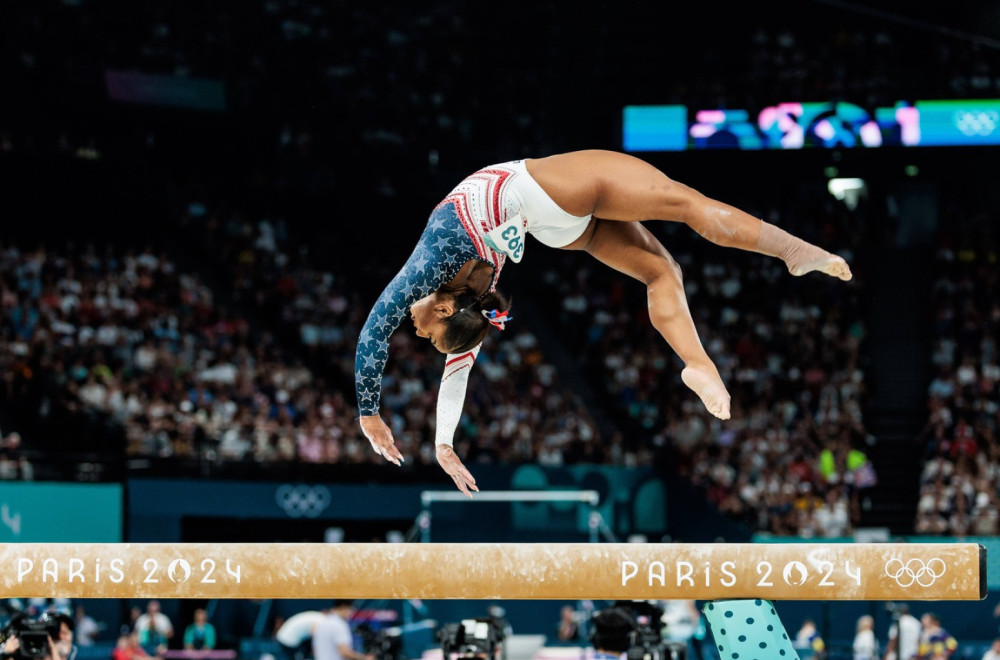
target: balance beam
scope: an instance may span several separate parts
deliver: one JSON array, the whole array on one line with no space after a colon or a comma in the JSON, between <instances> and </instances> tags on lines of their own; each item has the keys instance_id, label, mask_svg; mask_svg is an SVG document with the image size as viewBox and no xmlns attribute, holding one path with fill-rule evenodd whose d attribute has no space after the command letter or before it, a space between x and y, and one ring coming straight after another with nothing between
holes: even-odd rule
<instances>
[{"instance_id":1,"label":"balance beam","mask_svg":"<svg viewBox=\"0 0 1000 660\"><path fill-rule=\"evenodd\" d=\"M7 597L146 598L355 598L378 599L690 599L752 598L795 600L979 600L986 596L985 548L976 544L593 544L581 543L559 544L260 544L24 544L0 544L0 593Z\"/></svg>"}]
</instances>

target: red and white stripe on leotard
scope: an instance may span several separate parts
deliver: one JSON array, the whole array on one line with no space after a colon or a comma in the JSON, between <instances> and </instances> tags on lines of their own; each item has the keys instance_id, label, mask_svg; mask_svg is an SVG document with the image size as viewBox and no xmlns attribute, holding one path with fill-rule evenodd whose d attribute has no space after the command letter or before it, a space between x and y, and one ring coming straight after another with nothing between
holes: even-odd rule
<instances>
[{"instance_id":1,"label":"red and white stripe on leotard","mask_svg":"<svg viewBox=\"0 0 1000 660\"><path fill-rule=\"evenodd\" d=\"M504 192L506 187L515 171L510 165L502 164L488 167L473 173L458 184L440 204L453 203L460 219L481 258L493 265L495 270L493 284L494 288L507 256L488 248L482 236L507 221L512 209L508 208Z\"/></svg>"},{"instance_id":2,"label":"red and white stripe on leotard","mask_svg":"<svg viewBox=\"0 0 1000 660\"><path fill-rule=\"evenodd\" d=\"M475 361L476 355L472 350L451 359L446 362L444 372L442 378L442 382L461 370L471 368Z\"/></svg>"}]
</instances>

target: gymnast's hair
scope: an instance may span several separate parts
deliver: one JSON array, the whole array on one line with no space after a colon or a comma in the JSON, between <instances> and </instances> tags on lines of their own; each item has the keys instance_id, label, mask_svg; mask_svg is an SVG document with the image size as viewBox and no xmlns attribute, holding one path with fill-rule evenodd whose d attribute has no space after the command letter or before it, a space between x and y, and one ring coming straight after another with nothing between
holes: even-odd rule
<instances>
[{"instance_id":1,"label":"gymnast's hair","mask_svg":"<svg viewBox=\"0 0 1000 660\"><path fill-rule=\"evenodd\" d=\"M483 312L488 313L493 310L504 313L510 309L511 300L508 296L494 289L480 295L468 288L452 290L442 287L441 292L452 296L456 310L453 315L443 320L446 329L442 340L452 354L470 350L482 342L492 324Z\"/></svg>"}]
</instances>

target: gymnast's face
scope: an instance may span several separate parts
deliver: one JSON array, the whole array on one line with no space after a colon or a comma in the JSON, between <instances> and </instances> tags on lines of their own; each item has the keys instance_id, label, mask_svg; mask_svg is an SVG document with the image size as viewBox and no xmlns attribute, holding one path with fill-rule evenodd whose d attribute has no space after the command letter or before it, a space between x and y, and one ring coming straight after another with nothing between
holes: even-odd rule
<instances>
[{"instance_id":1,"label":"gymnast's face","mask_svg":"<svg viewBox=\"0 0 1000 660\"><path fill-rule=\"evenodd\" d=\"M443 353L449 353L443 339L446 329L444 319L450 317L455 311L452 297L435 292L415 302L410 309L410 315L416 329L416 336L429 339L436 349Z\"/></svg>"}]
</instances>

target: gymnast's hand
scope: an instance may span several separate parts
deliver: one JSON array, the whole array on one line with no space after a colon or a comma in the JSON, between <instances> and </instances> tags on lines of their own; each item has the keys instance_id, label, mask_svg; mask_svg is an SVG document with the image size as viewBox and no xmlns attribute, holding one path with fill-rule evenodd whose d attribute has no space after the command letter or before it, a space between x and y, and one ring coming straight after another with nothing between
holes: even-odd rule
<instances>
[{"instance_id":1,"label":"gymnast's hand","mask_svg":"<svg viewBox=\"0 0 1000 660\"><path fill-rule=\"evenodd\" d=\"M391 430L378 415L360 417L362 431L371 444L376 453L382 456L390 462L400 465L405 460L395 445Z\"/></svg>"},{"instance_id":2,"label":"gymnast's hand","mask_svg":"<svg viewBox=\"0 0 1000 660\"><path fill-rule=\"evenodd\" d=\"M467 496L472 497L470 490L479 492L474 478L467 469L454 451L453 447L443 444L438 444L436 447L436 456L439 463L446 473L449 474L455 483L457 488Z\"/></svg>"}]
</instances>

